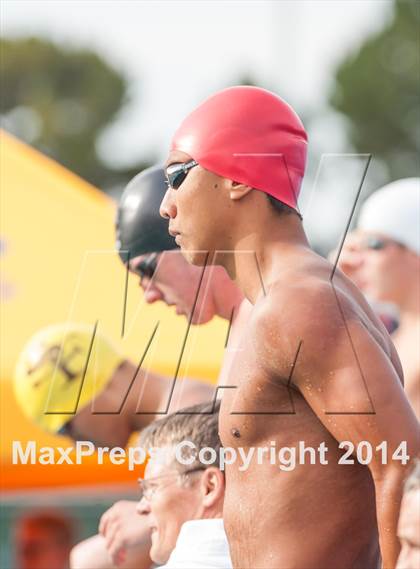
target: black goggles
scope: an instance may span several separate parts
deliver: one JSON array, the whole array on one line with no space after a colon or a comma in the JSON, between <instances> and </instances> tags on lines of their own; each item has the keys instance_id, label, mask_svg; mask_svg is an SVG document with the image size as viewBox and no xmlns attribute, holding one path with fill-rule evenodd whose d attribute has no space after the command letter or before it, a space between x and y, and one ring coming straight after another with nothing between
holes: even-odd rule
<instances>
[{"instance_id":1,"label":"black goggles","mask_svg":"<svg viewBox=\"0 0 420 569\"><path fill-rule=\"evenodd\" d=\"M175 190L179 188L185 179L190 169L191 169L199 164L194 160L192 160L186 163L180 163L172 164L166 168L165 173L166 173L167 183L169 187Z\"/></svg>"},{"instance_id":2,"label":"black goggles","mask_svg":"<svg viewBox=\"0 0 420 569\"><path fill-rule=\"evenodd\" d=\"M57 431L57 434L71 438L75 438L73 433L71 420L67 422Z\"/></svg>"},{"instance_id":3,"label":"black goggles","mask_svg":"<svg viewBox=\"0 0 420 569\"><path fill-rule=\"evenodd\" d=\"M152 253L145 258L139 261L132 269L132 271L139 275L142 280L146 276L149 280L153 277L157 267L158 259L158 253Z\"/></svg>"}]
</instances>

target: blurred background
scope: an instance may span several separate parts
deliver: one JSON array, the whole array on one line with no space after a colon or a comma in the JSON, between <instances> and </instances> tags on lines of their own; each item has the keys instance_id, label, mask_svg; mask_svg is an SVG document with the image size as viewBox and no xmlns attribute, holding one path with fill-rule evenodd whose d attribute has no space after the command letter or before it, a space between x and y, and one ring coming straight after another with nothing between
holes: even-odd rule
<instances>
[{"instance_id":1,"label":"blurred background","mask_svg":"<svg viewBox=\"0 0 420 569\"><path fill-rule=\"evenodd\" d=\"M2 126L111 195L117 196L128 179L142 168L165 157L171 135L185 114L212 92L235 83L255 84L274 90L294 106L303 119L310 136L309 166L300 207L312 220L306 224L314 246L324 252L334 243L361 179L368 154L374 155L364 185L363 196L379 185L400 177L417 175L420 144L419 119L419 3L415 1L370 0L328 1L230 1L194 2L73 0L53 2L4 0L1 7L2 52L0 74L2 89L0 112ZM327 212L329 224L323 223Z\"/></svg>"},{"instance_id":2,"label":"blurred background","mask_svg":"<svg viewBox=\"0 0 420 569\"><path fill-rule=\"evenodd\" d=\"M80 273L82 255L89 249L113 247L114 204L128 180L141 169L165 159L171 135L186 113L214 91L236 84L253 84L271 89L290 102L302 118L309 134L309 157L300 206L312 245L324 255L338 244L362 181L361 203L375 188L400 177L419 176L420 126L420 2L412 1L375 0L297 1L142 1L70 0L47 1L3 0L1 6L0 68L0 122L5 134L2 138L2 206L1 249L4 271L1 282L4 339L2 346L1 389L9 415L13 410L13 421L2 419L2 427L10 432L1 442L5 447L18 425L34 436L14 404L9 384L14 360L22 344L39 326L69 317L69 302L76 282L67 276ZM67 475L60 488L54 473L47 484L29 482L24 472L18 482L2 454L2 470L6 475L2 501L1 568L13 567L10 545L14 520L33 506L60 504L80 521L78 538L93 532L98 513L111 499L100 493L88 501ZM113 258L96 270L95 279L107 288L111 273L122 288L124 273ZM217 365L199 362L194 369L214 380ZM97 305L90 303L76 317L89 321L97 318ZM90 213L85 220L79 217L81 202ZM114 327L117 316L104 317L108 328ZM78 231L83 226L83 238L72 233L76 218ZM153 306L151 320L162 312ZM171 357L161 367L169 370ZM41 499L36 485L44 487Z\"/></svg>"}]
</instances>

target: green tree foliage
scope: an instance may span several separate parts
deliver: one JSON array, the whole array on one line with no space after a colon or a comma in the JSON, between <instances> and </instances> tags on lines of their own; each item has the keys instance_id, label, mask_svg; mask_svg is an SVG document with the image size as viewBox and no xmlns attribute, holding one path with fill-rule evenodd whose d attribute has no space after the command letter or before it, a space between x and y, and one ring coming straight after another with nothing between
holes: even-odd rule
<instances>
[{"instance_id":1,"label":"green tree foliage","mask_svg":"<svg viewBox=\"0 0 420 569\"><path fill-rule=\"evenodd\" d=\"M96 144L98 137L111 122L125 102L127 85L123 76L92 51L68 49L52 44L44 39L0 39L0 79L1 83L0 110L2 117L2 125L81 176L100 187L123 183L143 166L134 167L128 171L113 171L103 164L96 152Z\"/></svg>"},{"instance_id":2,"label":"green tree foliage","mask_svg":"<svg viewBox=\"0 0 420 569\"><path fill-rule=\"evenodd\" d=\"M337 71L336 80L336 88L331 98L332 105L349 119L350 123L349 137L353 147L360 153L372 153L375 158L383 162L388 171L389 179L419 175L420 129L420 1L402 1L395 2L393 18L389 25L377 35L371 38L355 53L342 62Z\"/></svg>"}]
</instances>

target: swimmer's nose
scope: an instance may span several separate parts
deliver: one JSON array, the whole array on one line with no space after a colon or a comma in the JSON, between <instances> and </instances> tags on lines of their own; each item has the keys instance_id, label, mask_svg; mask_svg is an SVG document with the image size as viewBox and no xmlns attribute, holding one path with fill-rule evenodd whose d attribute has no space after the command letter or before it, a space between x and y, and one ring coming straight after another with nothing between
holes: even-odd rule
<instances>
[{"instance_id":1,"label":"swimmer's nose","mask_svg":"<svg viewBox=\"0 0 420 569\"><path fill-rule=\"evenodd\" d=\"M160 290L155 286L151 283L149 279L143 278L140 285L143 289L145 302L151 304L157 301L164 299L164 296Z\"/></svg>"},{"instance_id":2,"label":"swimmer's nose","mask_svg":"<svg viewBox=\"0 0 420 569\"><path fill-rule=\"evenodd\" d=\"M340 268L346 272L346 270L354 270L358 268L362 265L363 261L363 256L362 252L359 247L354 246L350 246L342 249L338 262Z\"/></svg>"},{"instance_id":3,"label":"swimmer's nose","mask_svg":"<svg viewBox=\"0 0 420 569\"><path fill-rule=\"evenodd\" d=\"M328 256L329 261L334 264L336 261L338 266L343 272L349 276L356 270L360 268L363 262L363 256L360 247L357 243L345 243L341 251L337 261L337 259L338 249L333 250Z\"/></svg>"},{"instance_id":4,"label":"swimmer's nose","mask_svg":"<svg viewBox=\"0 0 420 569\"><path fill-rule=\"evenodd\" d=\"M161 203L159 212L162 217L168 219L173 219L177 216L177 211L173 194L176 192L169 187L163 198Z\"/></svg>"}]
</instances>

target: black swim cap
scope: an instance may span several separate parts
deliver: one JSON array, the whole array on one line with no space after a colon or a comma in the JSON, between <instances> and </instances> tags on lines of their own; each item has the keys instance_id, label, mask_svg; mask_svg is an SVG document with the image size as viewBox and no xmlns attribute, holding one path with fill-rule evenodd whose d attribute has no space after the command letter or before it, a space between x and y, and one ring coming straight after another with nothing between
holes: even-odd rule
<instances>
[{"instance_id":1,"label":"black swim cap","mask_svg":"<svg viewBox=\"0 0 420 569\"><path fill-rule=\"evenodd\" d=\"M167 187L165 180L164 170L158 166L154 166L143 171L130 181L124 191L119 202L116 221L116 247L122 261L126 264L128 257L131 259L143 254L166 251L178 248L174 239L168 232L168 221L161 217L159 213L160 204L165 194Z\"/></svg>"}]
</instances>

